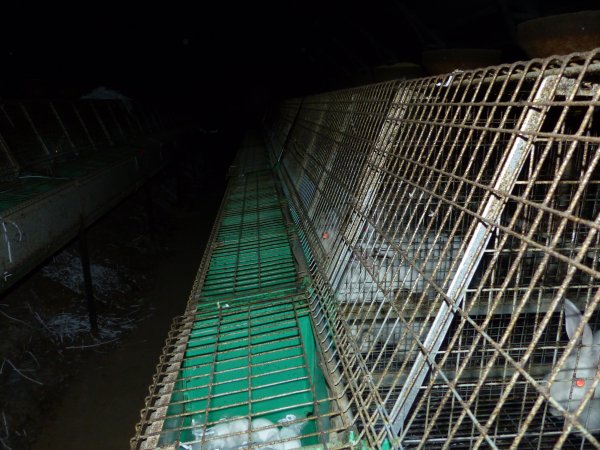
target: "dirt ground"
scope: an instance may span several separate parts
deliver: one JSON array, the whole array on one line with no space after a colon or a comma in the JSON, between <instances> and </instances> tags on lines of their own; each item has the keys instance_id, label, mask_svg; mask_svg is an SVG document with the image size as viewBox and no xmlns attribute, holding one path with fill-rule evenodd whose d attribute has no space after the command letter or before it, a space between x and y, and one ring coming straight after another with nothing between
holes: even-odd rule
<instances>
[{"instance_id":1,"label":"dirt ground","mask_svg":"<svg viewBox=\"0 0 600 450\"><path fill-rule=\"evenodd\" d=\"M195 158L163 175L122 203L89 230L88 237L99 317L100 334L96 339L90 335L83 293L77 242L72 243L0 298L0 412L0 448L15 450L28 449L127 449L173 317L183 312L223 193L230 152L222 155L209 172L206 158ZM154 230L150 226L146 199L149 194L153 200Z\"/></svg>"}]
</instances>

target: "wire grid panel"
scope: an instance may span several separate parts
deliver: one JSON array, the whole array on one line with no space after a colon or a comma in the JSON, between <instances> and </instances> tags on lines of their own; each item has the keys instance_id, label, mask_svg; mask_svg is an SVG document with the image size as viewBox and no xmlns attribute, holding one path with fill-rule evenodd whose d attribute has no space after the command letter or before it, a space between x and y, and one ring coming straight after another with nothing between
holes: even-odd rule
<instances>
[{"instance_id":1,"label":"wire grid panel","mask_svg":"<svg viewBox=\"0 0 600 450\"><path fill-rule=\"evenodd\" d=\"M157 161L148 162L149 155L138 159L137 154L141 148L158 145L156 138L140 136L140 129L134 123L142 109L138 108L132 113L126 111L119 101L101 101L95 107L93 102L33 101L31 102L9 103L0 105L0 211L5 212L10 209L56 189L73 179L83 177L133 155L136 159L136 167L141 173ZM108 147L106 136L97 141L93 139L103 126L112 134L114 146ZM162 149L159 155L162 159Z\"/></svg>"},{"instance_id":2,"label":"wire grid panel","mask_svg":"<svg viewBox=\"0 0 600 450\"><path fill-rule=\"evenodd\" d=\"M135 437L131 448L201 448L205 449L258 448L288 449L317 444L325 445L334 426L330 420L331 400L325 379L319 367L306 296L299 284L285 219L272 175L265 167L264 146L248 145L240 152L234 165L239 173L230 180L217 222L185 315L176 321L166 346Z\"/></svg>"},{"instance_id":3,"label":"wire grid panel","mask_svg":"<svg viewBox=\"0 0 600 450\"><path fill-rule=\"evenodd\" d=\"M0 167L0 177L7 178L20 172L42 169L46 172L53 172L52 164L81 155L82 150L110 146L117 144L129 144L140 139L140 131L153 133L166 131L159 124L159 116L154 111L150 113L139 105L135 105L135 110L127 111L120 101L84 101L74 102L45 100L0 104ZM143 128L141 121L150 117L154 119L153 125Z\"/></svg>"},{"instance_id":4,"label":"wire grid panel","mask_svg":"<svg viewBox=\"0 0 600 450\"><path fill-rule=\"evenodd\" d=\"M281 105L266 124L272 159L280 160L280 173L293 215L302 231L316 291L314 313L325 324L322 341L332 340L339 373L360 436L377 448L387 439L403 448L599 448L595 432L600 430L600 401L597 397L599 351L595 349L599 297L598 282L599 161L599 62L598 51L410 81L369 86L305 98L294 115L296 101Z\"/></svg>"},{"instance_id":5,"label":"wire grid panel","mask_svg":"<svg viewBox=\"0 0 600 450\"><path fill-rule=\"evenodd\" d=\"M51 153L45 144L28 111L27 107L22 103L8 103L2 105L2 114L0 114L0 130L2 130L2 139L13 153L13 158L17 161L19 165L24 165L48 159Z\"/></svg>"},{"instance_id":6,"label":"wire grid panel","mask_svg":"<svg viewBox=\"0 0 600 450\"><path fill-rule=\"evenodd\" d=\"M15 159L10 151L9 152L8 146L4 140L0 136L0 181L7 179L13 179L18 172L19 168L18 162Z\"/></svg>"}]
</instances>

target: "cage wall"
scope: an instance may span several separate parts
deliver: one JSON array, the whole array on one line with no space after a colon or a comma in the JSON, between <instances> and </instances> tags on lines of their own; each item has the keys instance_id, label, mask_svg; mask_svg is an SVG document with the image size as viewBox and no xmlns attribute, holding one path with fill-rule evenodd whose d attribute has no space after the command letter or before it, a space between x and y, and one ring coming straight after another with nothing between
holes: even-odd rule
<instances>
[{"instance_id":1,"label":"cage wall","mask_svg":"<svg viewBox=\"0 0 600 450\"><path fill-rule=\"evenodd\" d=\"M177 126L169 117L150 107L135 103L126 108L119 100L92 100L64 101L37 100L20 102L5 102L0 105L0 292L6 290L48 257L73 239L81 230L94 222L160 170L170 158L178 133Z\"/></svg>"},{"instance_id":2,"label":"cage wall","mask_svg":"<svg viewBox=\"0 0 600 450\"><path fill-rule=\"evenodd\" d=\"M269 164L259 132L248 134L231 167L228 185L195 281L185 313L175 319L158 365L131 447L137 449L201 449L208 450L245 449L348 448L350 444L349 421L340 410L337 393L328 372L322 369L328 366L318 349L308 298L311 290L297 245L297 237Z\"/></svg>"},{"instance_id":3,"label":"cage wall","mask_svg":"<svg viewBox=\"0 0 600 450\"><path fill-rule=\"evenodd\" d=\"M319 332L319 350L331 358L330 376L339 383L341 403L358 437L377 449L390 442L394 448L600 448L600 397L597 338L599 302L599 232L600 54L596 51L408 81L395 81L284 101L265 118L265 131L272 165L279 178L302 243L312 279L311 300L312 318Z\"/></svg>"}]
</instances>

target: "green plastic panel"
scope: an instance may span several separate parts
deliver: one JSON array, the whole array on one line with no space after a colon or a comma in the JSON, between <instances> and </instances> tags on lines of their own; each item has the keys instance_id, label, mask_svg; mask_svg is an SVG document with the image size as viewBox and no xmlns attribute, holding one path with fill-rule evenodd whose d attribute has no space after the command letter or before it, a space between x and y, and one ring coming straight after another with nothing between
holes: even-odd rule
<instances>
[{"instance_id":1,"label":"green plastic panel","mask_svg":"<svg viewBox=\"0 0 600 450\"><path fill-rule=\"evenodd\" d=\"M290 245L287 227L271 170L258 170L231 178L227 197L223 202L221 218L212 247L211 259L199 270L204 270L203 285L192 295L197 304L193 324L168 414L163 430L171 428L183 429L179 438L180 442L193 441L192 423L209 427L219 420L238 416L267 418L275 423L290 413L302 418L327 414L329 406L326 382L317 361L316 345L310 321L306 293L299 279ZM317 433L317 424L311 422L302 430L303 434ZM302 440L303 445L318 444L316 435Z\"/></svg>"}]
</instances>

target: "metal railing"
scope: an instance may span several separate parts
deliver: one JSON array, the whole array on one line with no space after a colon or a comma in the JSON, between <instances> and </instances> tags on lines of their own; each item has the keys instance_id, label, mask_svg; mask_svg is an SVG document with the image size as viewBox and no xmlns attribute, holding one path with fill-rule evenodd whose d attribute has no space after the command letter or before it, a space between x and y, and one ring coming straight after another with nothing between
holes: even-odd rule
<instances>
[{"instance_id":1,"label":"metal railing","mask_svg":"<svg viewBox=\"0 0 600 450\"><path fill-rule=\"evenodd\" d=\"M290 100L277 106L264 121L271 159L283 186L291 214L299 228L313 283L311 310L322 353L331 355L330 376L338 384L358 437L377 449L391 441L396 448L600 448L595 432L600 430L599 360L592 331L599 329L600 171L600 51L596 51L408 81L395 81Z\"/></svg>"},{"instance_id":2,"label":"metal railing","mask_svg":"<svg viewBox=\"0 0 600 450\"><path fill-rule=\"evenodd\" d=\"M156 173L166 162L176 134L175 125L159 115L157 111L139 104L123 105L120 101L106 100L81 100L77 102L40 100L36 101L6 103L0 104L0 235L0 292L5 290L47 257L67 243L82 229L88 226L109 210L119 201Z\"/></svg>"},{"instance_id":3,"label":"metal railing","mask_svg":"<svg viewBox=\"0 0 600 450\"><path fill-rule=\"evenodd\" d=\"M82 152L124 143L168 129L157 111L139 104L133 104L130 111L122 102L109 100L47 101L36 101L8 102L0 105L0 179L9 180L24 171L34 170L52 171L52 165L66 158L80 156Z\"/></svg>"}]
</instances>

